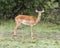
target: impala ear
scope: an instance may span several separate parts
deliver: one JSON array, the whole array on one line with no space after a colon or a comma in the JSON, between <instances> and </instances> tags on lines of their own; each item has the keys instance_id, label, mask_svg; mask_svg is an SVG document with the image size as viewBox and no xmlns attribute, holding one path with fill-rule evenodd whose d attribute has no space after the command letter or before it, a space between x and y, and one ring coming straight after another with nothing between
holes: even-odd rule
<instances>
[{"instance_id":1,"label":"impala ear","mask_svg":"<svg viewBox=\"0 0 60 48\"><path fill-rule=\"evenodd\" d=\"M40 12L44 12L44 8L43 10Z\"/></svg>"},{"instance_id":2,"label":"impala ear","mask_svg":"<svg viewBox=\"0 0 60 48\"><path fill-rule=\"evenodd\" d=\"M36 12L38 12L37 8L35 11Z\"/></svg>"}]
</instances>

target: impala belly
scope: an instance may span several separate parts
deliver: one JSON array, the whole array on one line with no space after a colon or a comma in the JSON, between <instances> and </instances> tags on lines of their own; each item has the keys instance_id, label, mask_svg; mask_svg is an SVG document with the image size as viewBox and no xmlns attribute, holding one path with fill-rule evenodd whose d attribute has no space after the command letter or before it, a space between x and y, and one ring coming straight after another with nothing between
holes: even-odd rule
<instances>
[{"instance_id":1,"label":"impala belly","mask_svg":"<svg viewBox=\"0 0 60 48\"><path fill-rule=\"evenodd\" d=\"M25 25L29 25L30 24L26 21L24 19L21 23Z\"/></svg>"},{"instance_id":2,"label":"impala belly","mask_svg":"<svg viewBox=\"0 0 60 48\"><path fill-rule=\"evenodd\" d=\"M25 25L37 25L34 23L30 23L29 21L23 20L21 23Z\"/></svg>"}]
</instances>

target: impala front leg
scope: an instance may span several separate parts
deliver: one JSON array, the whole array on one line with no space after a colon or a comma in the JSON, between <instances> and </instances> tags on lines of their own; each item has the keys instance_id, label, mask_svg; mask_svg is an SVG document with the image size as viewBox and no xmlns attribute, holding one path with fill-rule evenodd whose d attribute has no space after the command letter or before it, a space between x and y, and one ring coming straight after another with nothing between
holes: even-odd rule
<instances>
[{"instance_id":1,"label":"impala front leg","mask_svg":"<svg viewBox=\"0 0 60 48\"><path fill-rule=\"evenodd\" d=\"M33 25L31 25L31 36L32 40L34 38L33 35L34 37L33 32Z\"/></svg>"}]
</instances>

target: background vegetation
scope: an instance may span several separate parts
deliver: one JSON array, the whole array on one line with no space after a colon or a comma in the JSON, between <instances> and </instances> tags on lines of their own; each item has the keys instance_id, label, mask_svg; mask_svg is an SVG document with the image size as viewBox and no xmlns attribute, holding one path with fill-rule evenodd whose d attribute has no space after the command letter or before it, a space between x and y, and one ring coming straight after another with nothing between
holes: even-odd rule
<instances>
[{"instance_id":1,"label":"background vegetation","mask_svg":"<svg viewBox=\"0 0 60 48\"><path fill-rule=\"evenodd\" d=\"M0 0L0 19L6 19L4 20L11 19L15 19L13 18L19 14L33 15L36 16L35 9L42 10L44 9L45 11L43 14L42 19L41 20L45 22L50 22L58 24L60 23L60 0Z\"/></svg>"}]
</instances>

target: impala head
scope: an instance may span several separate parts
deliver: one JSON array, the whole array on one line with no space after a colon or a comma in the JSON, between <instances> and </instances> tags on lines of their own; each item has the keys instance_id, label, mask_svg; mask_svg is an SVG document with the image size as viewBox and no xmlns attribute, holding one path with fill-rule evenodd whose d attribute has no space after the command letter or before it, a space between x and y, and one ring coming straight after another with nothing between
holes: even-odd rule
<instances>
[{"instance_id":1,"label":"impala head","mask_svg":"<svg viewBox=\"0 0 60 48\"><path fill-rule=\"evenodd\" d=\"M44 8L42 11L35 10L35 12L43 13L44 12Z\"/></svg>"}]
</instances>

